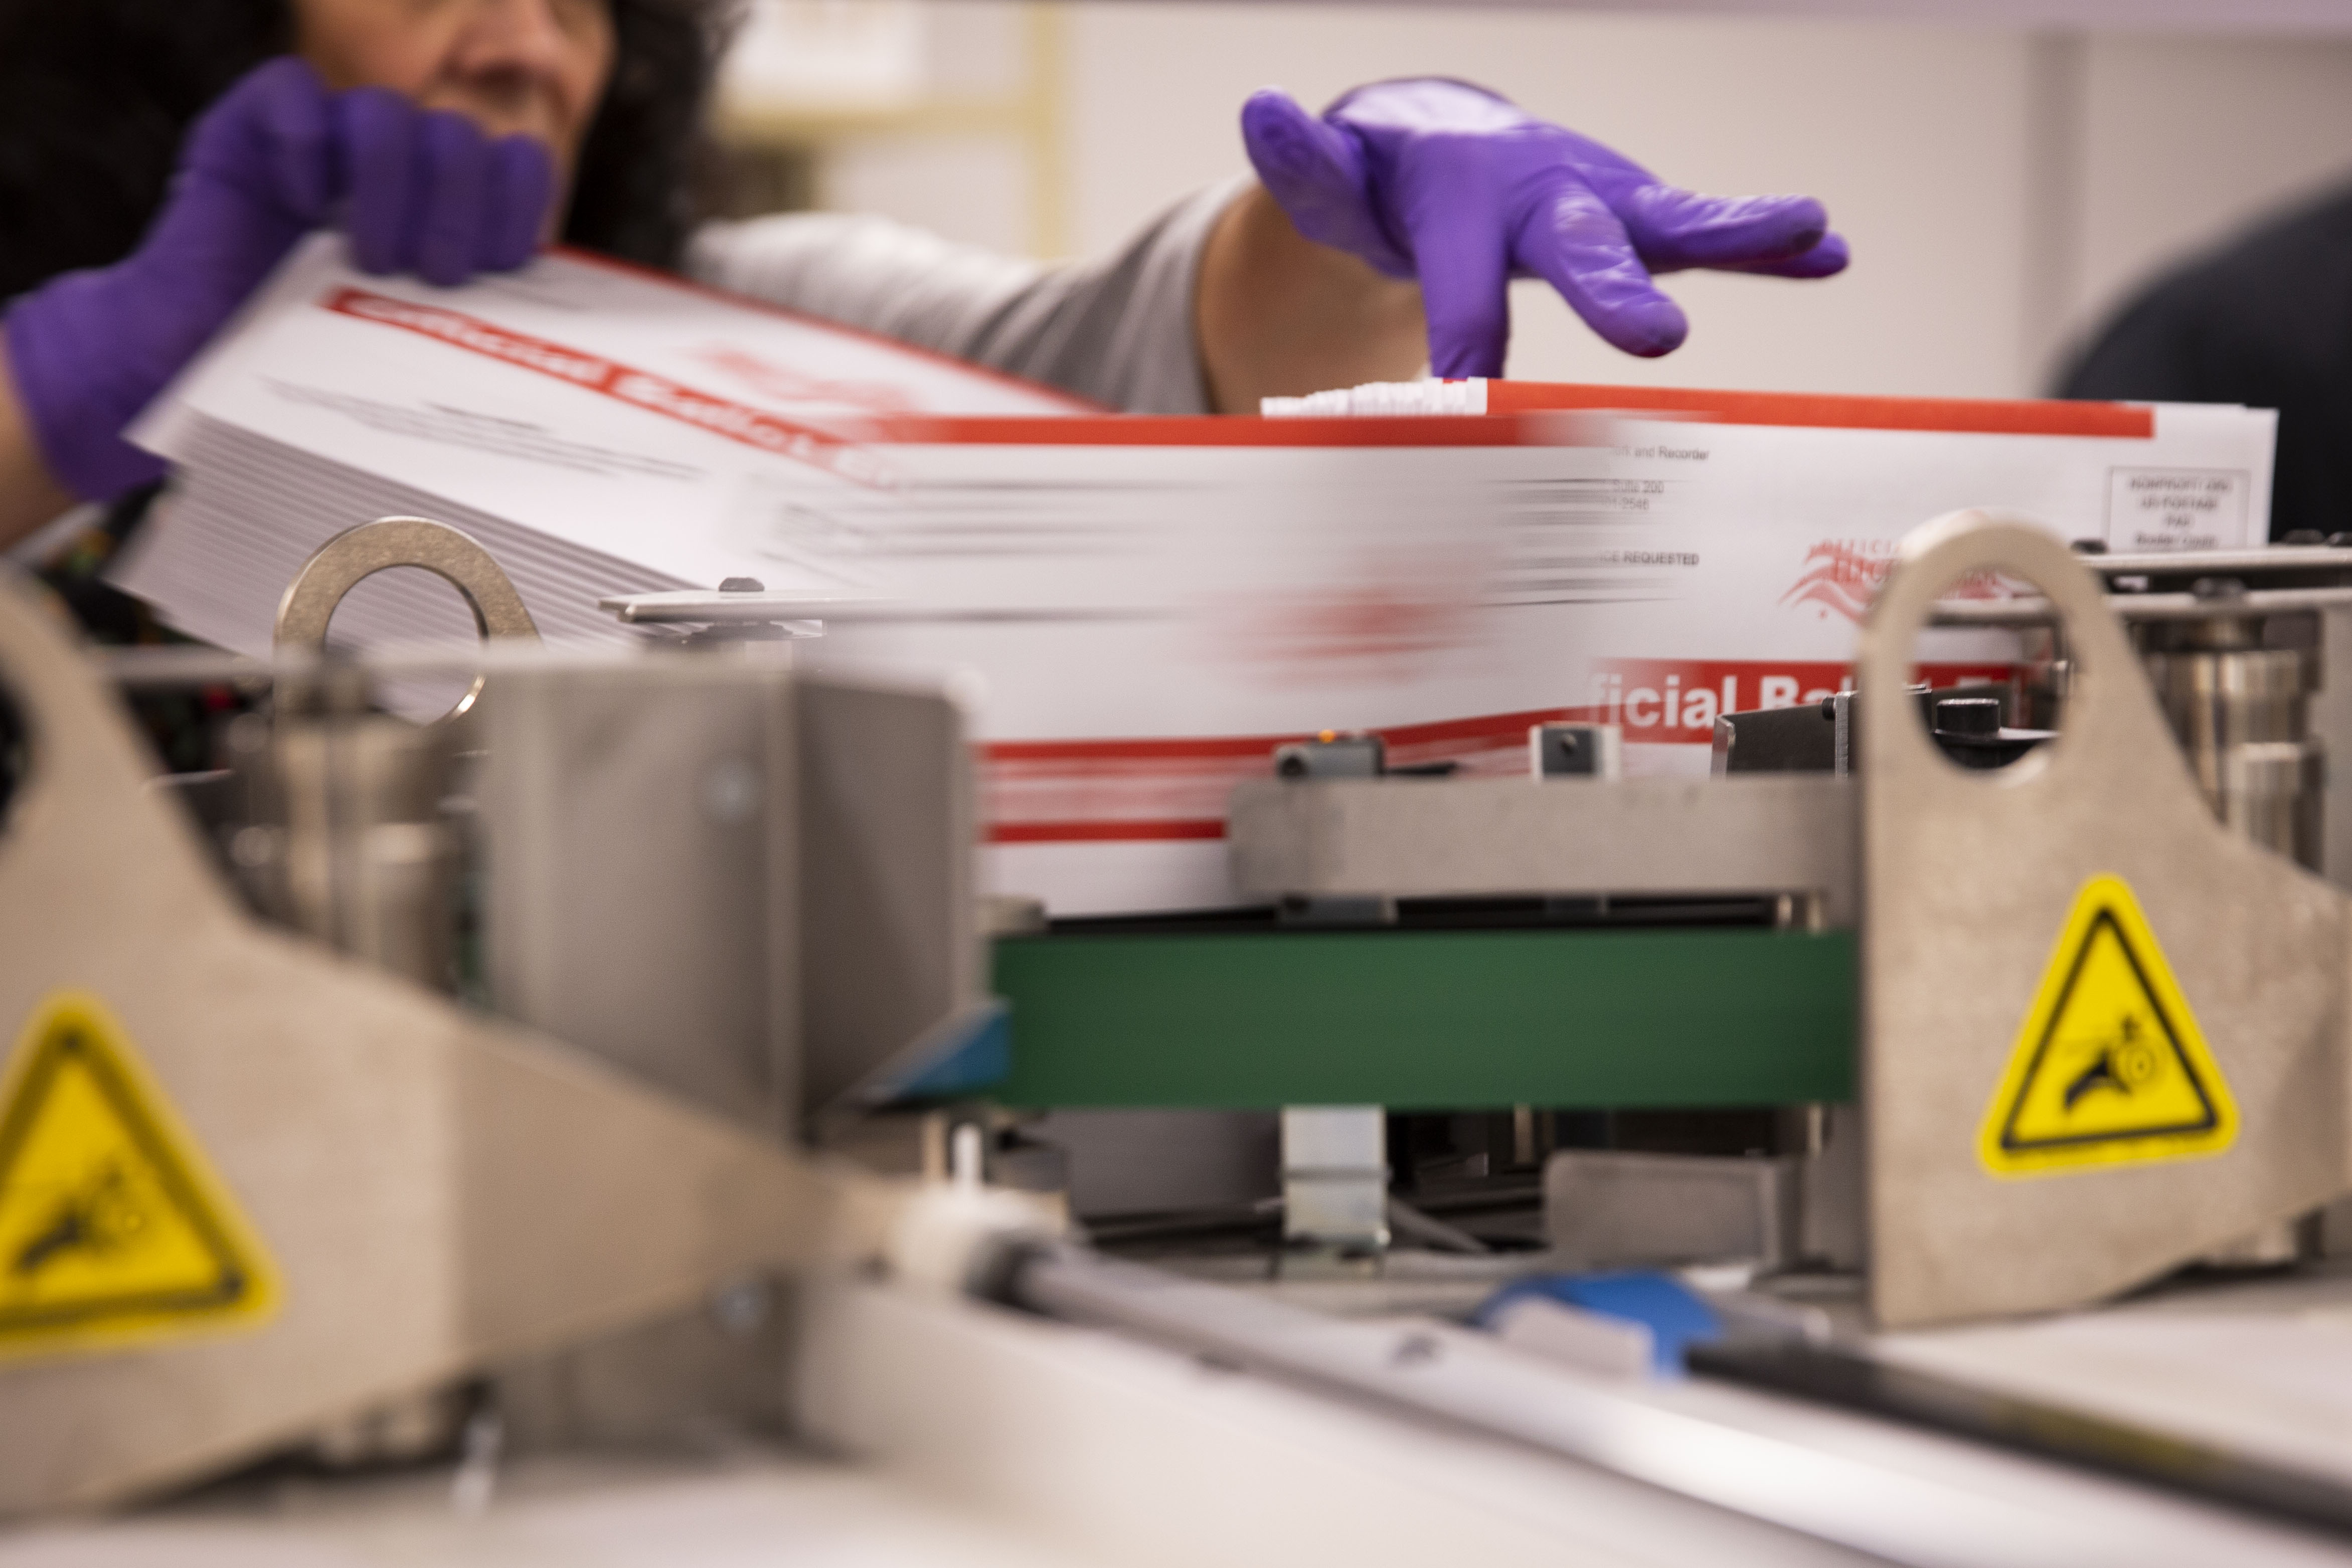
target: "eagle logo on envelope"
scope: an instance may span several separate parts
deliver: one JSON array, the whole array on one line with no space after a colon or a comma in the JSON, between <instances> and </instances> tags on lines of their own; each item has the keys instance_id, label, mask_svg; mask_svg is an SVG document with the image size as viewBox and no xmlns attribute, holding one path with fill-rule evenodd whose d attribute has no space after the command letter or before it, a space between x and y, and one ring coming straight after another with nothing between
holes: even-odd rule
<instances>
[{"instance_id":1,"label":"eagle logo on envelope","mask_svg":"<svg viewBox=\"0 0 2352 1568\"><path fill-rule=\"evenodd\" d=\"M1825 539L1808 549L1800 576L1779 601L1783 607L1814 606L1820 618L1838 617L1857 623L1895 565L1895 541L1878 539Z\"/></svg>"},{"instance_id":2,"label":"eagle logo on envelope","mask_svg":"<svg viewBox=\"0 0 2352 1568\"><path fill-rule=\"evenodd\" d=\"M1778 602L1786 609L1811 605L1820 620L1836 617L1858 624L1895 563L1898 540L1848 538L1820 540L1807 551L1800 575ZM1980 572L1963 577L1944 597L1963 600L2000 600L2032 591L2031 587L1992 572Z\"/></svg>"}]
</instances>

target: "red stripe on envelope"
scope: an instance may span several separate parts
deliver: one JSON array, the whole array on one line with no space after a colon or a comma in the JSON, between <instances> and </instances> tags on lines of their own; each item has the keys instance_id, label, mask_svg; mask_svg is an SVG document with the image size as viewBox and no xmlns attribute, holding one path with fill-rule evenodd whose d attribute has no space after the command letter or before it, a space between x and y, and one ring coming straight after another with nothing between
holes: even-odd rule
<instances>
[{"instance_id":1,"label":"red stripe on envelope","mask_svg":"<svg viewBox=\"0 0 2352 1568\"><path fill-rule=\"evenodd\" d=\"M2150 406L2072 401L1944 399L1746 392L1496 381L1486 383L1488 414L1568 411L1683 413L1708 423L1770 426L2147 439L2154 436L2155 413Z\"/></svg>"},{"instance_id":2,"label":"red stripe on envelope","mask_svg":"<svg viewBox=\"0 0 2352 1568\"><path fill-rule=\"evenodd\" d=\"M540 373L767 452L816 465L857 480L870 465L859 462L856 446L826 430L789 420L563 344L512 330L459 312L345 287L332 290L319 302L324 309L425 336L445 345Z\"/></svg>"},{"instance_id":3,"label":"red stripe on envelope","mask_svg":"<svg viewBox=\"0 0 2352 1568\"><path fill-rule=\"evenodd\" d=\"M1317 417L1085 416L1067 418L900 415L884 418L871 427L877 439L914 444L986 443L1009 445L1251 446L1324 447L1549 445L1569 438L1558 423L1531 415L1574 413L1678 416L1699 423L1779 427L2151 440L2156 412L2148 406L2086 402L1898 398L1492 381L1487 385L1487 413L1481 415L1387 415Z\"/></svg>"},{"instance_id":4,"label":"red stripe on envelope","mask_svg":"<svg viewBox=\"0 0 2352 1568\"><path fill-rule=\"evenodd\" d=\"M992 824L988 832L989 841L1002 843L1043 842L1149 841L1222 839L1225 833L1225 822L1220 818L1155 821L1057 821Z\"/></svg>"}]
</instances>

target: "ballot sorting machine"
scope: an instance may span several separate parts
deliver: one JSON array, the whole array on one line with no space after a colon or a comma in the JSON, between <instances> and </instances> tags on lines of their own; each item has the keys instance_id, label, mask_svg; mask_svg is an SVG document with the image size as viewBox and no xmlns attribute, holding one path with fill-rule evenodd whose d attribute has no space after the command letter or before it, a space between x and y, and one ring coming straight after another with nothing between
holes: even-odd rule
<instances>
[{"instance_id":1,"label":"ballot sorting machine","mask_svg":"<svg viewBox=\"0 0 2352 1568\"><path fill-rule=\"evenodd\" d=\"M1725 718L1712 779L1618 779L1605 727L1539 729L1525 779L1389 775L1347 737L1290 751L1232 799L1234 876L1264 907L1220 921L1058 924L977 896L971 775L956 706L939 694L815 679L777 655L824 607L751 585L614 604L631 621L700 629L628 656L543 651L497 567L463 534L413 518L370 525L331 543L289 590L271 662L177 650L85 658L21 591L0 602L5 803L0 827L0 1010L21 1021L0 1094L0 1515L131 1501L289 1448L337 1459L466 1446L487 1409L573 1437L597 1423L547 1390L597 1382L638 1414L754 1406L841 1448L952 1468L921 1407L1076 1462L1089 1383L972 1298L1120 1333L1328 1400L1314 1420L1399 1419L1569 1464L1686 1544L1774 1561L2149 1562L2184 1548L2320 1562L2352 1535L2352 1472L1899 1370L1873 1351L1887 1333L2094 1308L2186 1270L2330 1281L2328 1206L2352 1193L2352 915L2326 864L2328 617L2352 603L2352 554L2321 547L2142 560L2080 555L2021 523L1969 512L1916 532L1864 626L1852 688L1814 707ZM1068 1227L1066 1111L1279 1114L1284 1222L1150 1237L1151 1267L1090 1250ZM1633 1263L1734 1266L1702 1278L1725 1336L1691 1358L1713 1393L1597 1378L1465 1327L1468 1303L1517 1274ZM465 592L489 643L476 653L341 658L324 650L326 618L352 582L392 565L424 565ZM238 694L217 771L156 779L122 697L194 685ZM2026 627L2039 654L2009 693L1922 693L1910 684L1921 632L1946 622ZM1387 1136L1403 1115L1494 1131L1446 1209ZM1409 1281L1445 1281L1465 1310L1397 1322L1268 1301L1252 1278L1390 1304ZM372 706L376 682L454 666L474 680L446 719L416 727ZM1885 1436L1886 1418L2057 1457L2064 1482L1949 1438ZM1067 1427L991 1402L1016 1363ZM1949 587L1997 572L2040 595L1953 601ZM1520 1252L1474 1217L1517 1198ZM782 1278L806 1281L799 1310L772 1310Z\"/></svg>"}]
</instances>

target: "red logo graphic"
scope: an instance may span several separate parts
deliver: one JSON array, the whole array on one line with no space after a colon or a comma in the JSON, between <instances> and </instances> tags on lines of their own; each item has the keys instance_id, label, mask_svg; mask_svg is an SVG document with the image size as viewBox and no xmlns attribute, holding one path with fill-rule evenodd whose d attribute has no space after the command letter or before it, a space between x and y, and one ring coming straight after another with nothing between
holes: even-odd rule
<instances>
[{"instance_id":1,"label":"red logo graphic","mask_svg":"<svg viewBox=\"0 0 2352 1568\"><path fill-rule=\"evenodd\" d=\"M1820 541L1807 551L1801 574L1779 601L1784 606L1813 605L1822 620L1833 614L1857 624L1895 565L1898 545L1892 540L1833 539ZM1942 595L1948 600L1996 600L2015 597L2032 588L1993 571L1979 571L1964 576Z\"/></svg>"},{"instance_id":2,"label":"red logo graphic","mask_svg":"<svg viewBox=\"0 0 2352 1568\"><path fill-rule=\"evenodd\" d=\"M1895 544L1887 540L1832 539L1819 542L1807 551L1801 575L1779 601L1783 606L1813 605L1822 619L1833 614L1857 623L1894 566Z\"/></svg>"}]
</instances>

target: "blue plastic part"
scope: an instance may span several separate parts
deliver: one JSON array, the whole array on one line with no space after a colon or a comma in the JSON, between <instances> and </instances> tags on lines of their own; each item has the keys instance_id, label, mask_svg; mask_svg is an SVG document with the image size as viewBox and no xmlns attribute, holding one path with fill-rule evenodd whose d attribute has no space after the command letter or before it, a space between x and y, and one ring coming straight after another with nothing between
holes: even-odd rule
<instances>
[{"instance_id":1,"label":"blue plastic part","mask_svg":"<svg viewBox=\"0 0 2352 1568\"><path fill-rule=\"evenodd\" d=\"M1009 1010L1000 999L977 1011L970 1028L946 1045L940 1054L889 1091L889 1099L940 1099L975 1092L1003 1080L1012 1069L1012 1046Z\"/></svg>"},{"instance_id":2,"label":"blue plastic part","mask_svg":"<svg viewBox=\"0 0 2352 1568\"><path fill-rule=\"evenodd\" d=\"M1663 1374L1679 1374L1684 1368L1684 1348L1690 1343L1711 1342L1722 1336L1721 1320L1706 1301L1670 1274L1654 1271L1624 1270L1605 1272L1531 1276L1508 1284L1482 1302L1471 1319L1479 1327L1489 1327L1499 1310L1510 1301L1534 1296L1648 1327L1653 1335L1655 1368Z\"/></svg>"}]
</instances>

